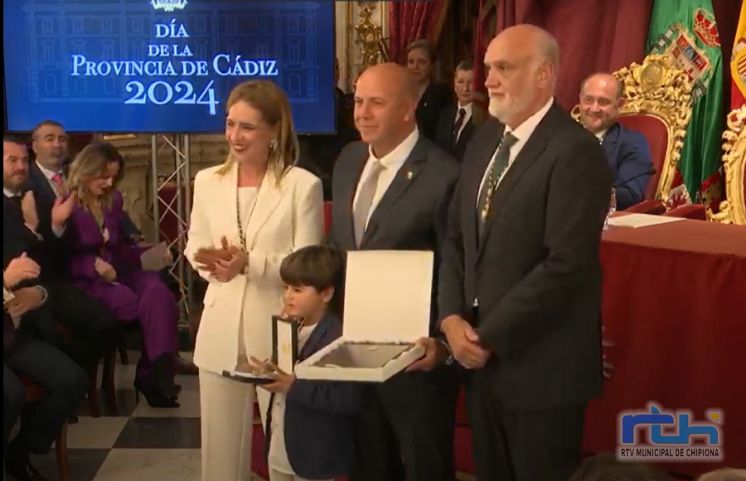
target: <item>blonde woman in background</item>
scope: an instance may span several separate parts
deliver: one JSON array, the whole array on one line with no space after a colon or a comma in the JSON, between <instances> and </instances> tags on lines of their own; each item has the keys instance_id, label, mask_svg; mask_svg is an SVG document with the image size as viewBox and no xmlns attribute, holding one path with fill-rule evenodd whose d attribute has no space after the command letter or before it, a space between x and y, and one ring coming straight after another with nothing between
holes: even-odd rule
<instances>
[{"instance_id":1,"label":"blonde woman in background","mask_svg":"<svg viewBox=\"0 0 746 481\"><path fill-rule=\"evenodd\" d=\"M209 282L195 348L194 361L199 368L202 436L202 480L241 481L250 480L254 386L222 377L223 370L233 370L250 356L262 359L270 358L272 349L271 316L280 312L283 284L279 274L280 263L288 254L301 247L320 243L323 231L323 203L321 180L295 165L298 154L298 142L293 127L289 102L284 92L270 81L256 80L243 83L234 88L228 99L225 136L230 148L229 157L223 165L200 171L195 178L194 197L186 254L192 265ZM269 394L260 391L258 400L263 417L268 410Z\"/></svg>"},{"instance_id":2,"label":"blonde woman in background","mask_svg":"<svg viewBox=\"0 0 746 481\"><path fill-rule=\"evenodd\" d=\"M136 390L144 394L151 407L178 408L177 397L180 387L174 383L176 354L178 350L177 327L179 313L176 298L157 273L143 270L139 257L145 249L132 244L122 229L124 215L122 194L114 187L114 172L121 156L113 145L106 143L94 143L85 147L76 157L71 165L67 183L69 191L77 193L78 201L67 223L67 236L70 249L69 274L77 287L109 308L118 320L127 323L139 320L143 333L143 351L138 364L134 383Z\"/></svg>"}]
</instances>

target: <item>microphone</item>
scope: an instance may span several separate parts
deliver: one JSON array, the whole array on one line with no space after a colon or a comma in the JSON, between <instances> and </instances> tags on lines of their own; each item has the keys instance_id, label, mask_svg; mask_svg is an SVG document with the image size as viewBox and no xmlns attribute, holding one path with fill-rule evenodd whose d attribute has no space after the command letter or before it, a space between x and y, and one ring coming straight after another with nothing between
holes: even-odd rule
<instances>
[{"instance_id":1,"label":"microphone","mask_svg":"<svg viewBox=\"0 0 746 481\"><path fill-rule=\"evenodd\" d=\"M658 171L652 166L649 170L636 174L630 177L623 180L624 181L614 182L614 188L625 185L633 180L645 176L650 176L655 175Z\"/></svg>"}]
</instances>

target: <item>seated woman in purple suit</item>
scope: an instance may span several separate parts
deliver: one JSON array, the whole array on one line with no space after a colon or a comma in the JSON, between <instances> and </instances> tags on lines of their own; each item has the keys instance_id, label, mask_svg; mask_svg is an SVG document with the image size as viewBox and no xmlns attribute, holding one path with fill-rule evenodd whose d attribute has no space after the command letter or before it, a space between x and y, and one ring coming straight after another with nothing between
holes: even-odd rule
<instances>
[{"instance_id":1,"label":"seated woman in purple suit","mask_svg":"<svg viewBox=\"0 0 746 481\"><path fill-rule=\"evenodd\" d=\"M88 294L108 306L122 322L140 321L144 337L144 350L137 367L135 388L146 396L149 405L156 407L177 407L176 397L179 389L174 384L174 363L177 350L177 327L178 310L175 298L156 272L143 271L139 257L144 249L136 246L128 239L122 229L124 215L122 194L114 188L114 171L118 164L119 152L109 143L95 143L87 146L77 155L71 166L68 178L68 190L77 192L79 201L68 222L69 236L73 252L70 264L70 272L75 283Z\"/></svg>"}]
</instances>

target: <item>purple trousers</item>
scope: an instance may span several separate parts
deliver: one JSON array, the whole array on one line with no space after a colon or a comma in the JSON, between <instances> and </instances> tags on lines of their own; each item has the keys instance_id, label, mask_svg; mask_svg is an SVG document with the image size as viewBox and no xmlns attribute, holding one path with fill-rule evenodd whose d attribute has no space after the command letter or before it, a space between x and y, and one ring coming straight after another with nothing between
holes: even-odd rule
<instances>
[{"instance_id":1,"label":"purple trousers","mask_svg":"<svg viewBox=\"0 0 746 481\"><path fill-rule=\"evenodd\" d=\"M139 270L121 277L114 283L109 283L101 278L82 287L87 294L103 303L114 312L116 318L124 322L132 322L139 320L142 328L144 341L144 350L137 368L137 377L146 376L150 371L153 361L166 354L173 358L177 350L177 331L178 307L173 294L156 272Z\"/></svg>"}]
</instances>

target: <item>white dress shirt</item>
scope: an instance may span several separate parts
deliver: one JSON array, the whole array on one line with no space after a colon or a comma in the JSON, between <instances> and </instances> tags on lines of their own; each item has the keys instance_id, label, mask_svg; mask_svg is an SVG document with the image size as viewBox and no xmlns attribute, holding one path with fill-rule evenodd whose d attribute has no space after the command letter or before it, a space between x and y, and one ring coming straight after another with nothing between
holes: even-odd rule
<instances>
[{"instance_id":1,"label":"white dress shirt","mask_svg":"<svg viewBox=\"0 0 746 481\"><path fill-rule=\"evenodd\" d=\"M353 203L353 212L358 200L358 196L361 186L370 175L374 162L378 162L384 167L379 176L375 193L373 197L366 222L366 228L372 214L375 210L381 199L393 181L396 175L408 158L417 142L419 138L419 132L416 126L408 137L404 139L401 143L385 156L377 158L373 152L372 147L369 146L369 156L359 181L356 191Z\"/></svg>"},{"instance_id":2,"label":"white dress shirt","mask_svg":"<svg viewBox=\"0 0 746 481\"><path fill-rule=\"evenodd\" d=\"M271 423L271 432L270 447L268 455L268 463L270 468L283 474L294 475L294 472L288 458L285 442L284 429L284 425L286 405L286 393L275 393L273 399ZM318 323L310 326L302 326L298 332L298 353L300 353Z\"/></svg>"},{"instance_id":3,"label":"white dress shirt","mask_svg":"<svg viewBox=\"0 0 746 481\"><path fill-rule=\"evenodd\" d=\"M516 142L512 145L507 166L497 183L498 186L508 171L522 149L530 138L536 128L551 107L554 99L552 97L544 106L513 130L506 125L504 135L510 132L517 138ZM498 145L483 175L475 205L478 205L480 195L483 187L494 162L499 146Z\"/></svg>"}]
</instances>

